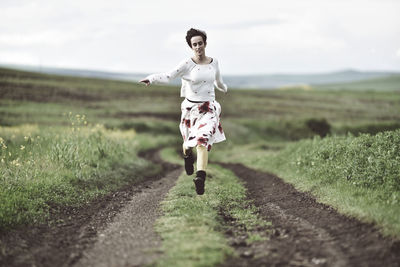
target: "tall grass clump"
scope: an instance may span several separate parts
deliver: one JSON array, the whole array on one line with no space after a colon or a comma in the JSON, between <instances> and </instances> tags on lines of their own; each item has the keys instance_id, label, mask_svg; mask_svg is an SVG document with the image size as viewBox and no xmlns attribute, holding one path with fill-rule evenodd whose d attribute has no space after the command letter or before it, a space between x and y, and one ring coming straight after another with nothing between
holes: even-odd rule
<instances>
[{"instance_id":1,"label":"tall grass clump","mask_svg":"<svg viewBox=\"0 0 400 267\"><path fill-rule=\"evenodd\" d=\"M363 134L357 137L350 135L342 137L334 137L323 139L316 137L312 140L307 140L288 146L280 155L278 165L290 165L299 172L307 174L314 179L322 180L327 183L333 183L340 180L349 184L349 186L380 190L382 200L395 204L400 202L400 130L394 131L381 132L374 136L367 134Z\"/></svg>"},{"instance_id":2,"label":"tall grass clump","mask_svg":"<svg viewBox=\"0 0 400 267\"><path fill-rule=\"evenodd\" d=\"M128 183L140 178L146 173L153 173L159 170L136 155L139 149L152 145L142 136L137 136L134 131L107 130L101 125L89 125L84 115L67 114L70 123L69 127L39 127L35 125L24 125L12 127L0 127L0 229L11 228L22 224L43 222L49 218L50 210L56 210L65 206L78 206L88 202L95 197L117 189Z\"/></svg>"},{"instance_id":3,"label":"tall grass clump","mask_svg":"<svg viewBox=\"0 0 400 267\"><path fill-rule=\"evenodd\" d=\"M376 135L362 134L356 137L350 134L346 136L333 136L322 139L318 137L289 144L282 150L275 152L261 152L257 153L242 151L242 159L237 159L254 168L275 173L301 190L310 191L321 201L335 207L342 212L365 221L377 223L386 235L400 236L400 130L377 133Z\"/></svg>"}]
</instances>

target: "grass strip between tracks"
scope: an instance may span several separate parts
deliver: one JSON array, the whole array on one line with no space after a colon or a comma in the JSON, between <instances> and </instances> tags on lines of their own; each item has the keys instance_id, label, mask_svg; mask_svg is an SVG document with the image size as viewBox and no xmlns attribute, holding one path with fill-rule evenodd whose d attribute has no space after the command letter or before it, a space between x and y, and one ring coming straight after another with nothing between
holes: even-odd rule
<instances>
[{"instance_id":1,"label":"grass strip between tracks","mask_svg":"<svg viewBox=\"0 0 400 267\"><path fill-rule=\"evenodd\" d=\"M176 186L171 189L166 198L162 203L162 208L164 215L156 222L156 229L160 234L163 240L162 248L164 255L158 263L159 266L213 266L222 262L229 256L234 256L234 250L230 247L226 238L223 233L227 228L224 224L222 212L230 216L247 231L247 242L257 242L263 238L256 233L252 235L252 230L257 227L268 224L257 217L255 208L246 198L246 190L240 181L232 172L217 165L210 165L207 172L206 191L201 197L196 194L192 180L193 176L187 176L185 172L179 177ZM173 162L182 164L173 149L168 148L163 150L161 154L163 158Z\"/></svg>"}]
</instances>

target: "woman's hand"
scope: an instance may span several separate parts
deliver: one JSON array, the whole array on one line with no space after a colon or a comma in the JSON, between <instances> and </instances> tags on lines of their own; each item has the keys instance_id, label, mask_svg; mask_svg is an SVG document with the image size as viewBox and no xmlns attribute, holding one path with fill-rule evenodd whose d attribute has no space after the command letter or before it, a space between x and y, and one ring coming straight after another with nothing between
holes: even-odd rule
<instances>
[{"instance_id":1,"label":"woman's hand","mask_svg":"<svg viewBox=\"0 0 400 267\"><path fill-rule=\"evenodd\" d=\"M148 79L145 79L141 80L138 82L145 83L146 86L149 86L150 85L150 81Z\"/></svg>"}]
</instances>

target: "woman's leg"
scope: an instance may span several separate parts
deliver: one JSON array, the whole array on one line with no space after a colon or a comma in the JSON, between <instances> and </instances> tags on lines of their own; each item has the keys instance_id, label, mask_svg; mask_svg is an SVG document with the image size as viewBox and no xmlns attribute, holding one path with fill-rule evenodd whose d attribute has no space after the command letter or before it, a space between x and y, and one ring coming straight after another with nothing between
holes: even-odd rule
<instances>
[{"instance_id":1,"label":"woman's leg","mask_svg":"<svg viewBox=\"0 0 400 267\"><path fill-rule=\"evenodd\" d=\"M194 172L194 168L193 163L194 165L194 160L191 148L187 148L184 144L183 147L183 155L185 168L187 175L192 175Z\"/></svg>"},{"instance_id":2,"label":"woman's leg","mask_svg":"<svg viewBox=\"0 0 400 267\"><path fill-rule=\"evenodd\" d=\"M206 170L208 162L208 152L206 147L198 145L196 148L197 150L197 167L196 178L195 176L194 181L196 188L196 193L200 195L204 194L204 187L206 176Z\"/></svg>"},{"instance_id":3,"label":"woman's leg","mask_svg":"<svg viewBox=\"0 0 400 267\"><path fill-rule=\"evenodd\" d=\"M189 155L188 154L188 152L189 148L187 148L183 143L182 148L184 157L185 156Z\"/></svg>"},{"instance_id":4,"label":"woman's leg","mask_svg":"<svg viewBox=\"0 0 400 267\"><path fill-rule=\"evenodd\" d=\"M197 152L197 171L201 170L205 172L208 164L208 152L206 147L198 145L196 148Z\"/></svg>"}]
</instances>

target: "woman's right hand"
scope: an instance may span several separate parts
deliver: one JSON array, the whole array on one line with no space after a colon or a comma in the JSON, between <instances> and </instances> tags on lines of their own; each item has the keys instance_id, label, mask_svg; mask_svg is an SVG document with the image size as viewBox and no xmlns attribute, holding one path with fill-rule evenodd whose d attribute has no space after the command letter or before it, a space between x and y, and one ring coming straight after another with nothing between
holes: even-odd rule
<instances>
[{"instance_id":1,"label":"woman's right hand","mask_svg":"<svg viewBox=\"0 0 400 267\"><path fill-rule=\"evenodd\" d=\"M138 82L145 83L146 86L150 85L150 81L148 79L145 79L141 80Z\"/></svg>"}]
</instances>

